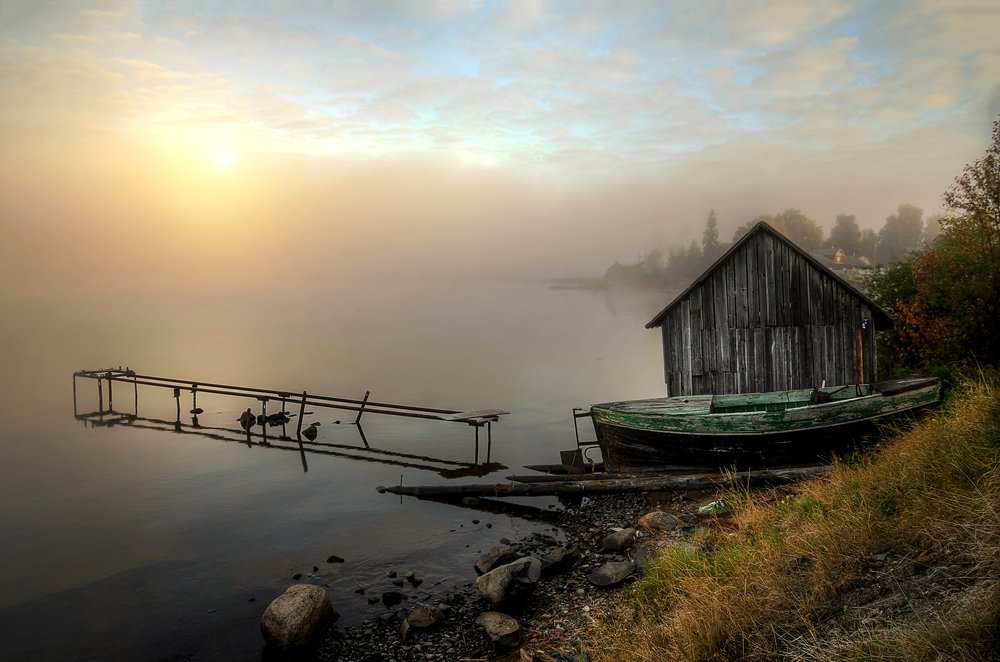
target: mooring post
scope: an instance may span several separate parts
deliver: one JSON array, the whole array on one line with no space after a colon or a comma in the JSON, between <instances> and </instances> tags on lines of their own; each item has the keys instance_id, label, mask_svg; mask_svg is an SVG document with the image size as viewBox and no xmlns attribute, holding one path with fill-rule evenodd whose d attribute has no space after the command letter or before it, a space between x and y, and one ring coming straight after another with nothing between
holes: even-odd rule
<instances>
[{"instance_id":1,"label":"mooring post","mask_svg":"<svg viewBox=\"0 0 1000 662\"><path fill-rule=\"evenodd\" d=\"M261 416L262 438L262 444L268 445L267 436L267 428L268 422L266 408L268 398L264 397L260 397L261 405Z\"/></svg>"},{"instance_id":2,"label":"mooring post","mask_svg":"<svg viewBox=\"0 0 1000 662\"><path fill-rule=\"evenodd\" d=\"M179 423L180 421L180 388L174 387L173 391L176 404L176 422Z\"/></svg>"},{"instance_id":3,"label":"mooring post","mask_svg":"<svg viewBox=\"0 0 1000 662\"><path fill-rule=\"evenodd\" d=\"M300 408L297 426L297 437L301 442L301 433L303 418L304 413L306 404L307 396L307 392L303 390L300 404Z\"/></svg>"},{"instance_id":4,"label":"mooring post","mask_svg":"<svg viewBox=\"0 0 1000 662\"><path fill-rule=\"evenodd\" d=\"M280 408L282 427L282 437L287 437L286 424L288 419L286 409L286 394L282 393L281 398L281 410Z\"/></svg>"},{"instance_id":5,"label":"mooring post","mask_svg":"<svg viewBox=\"0 0 1000 662\"><path fill-rule=\"evenodd\" d=\"M77 415L77 393L76 384L77 374L75 371L73 374L73 381L72 385L73 391L73 397L74 417L78 416Z\"/></svg>"},{"instance_id":6,"label":"mooring post","mask_svg":"<svg viewBox=\"0 0 1000 662\"><path fill-rule=\"evenodd\" d=\"M112 384L113 380L110 372L108 372L106 376L107 376L108 386L108 393L109 411L113 411L113 393Z\"/></svg>"},{"instance_id":7,"label":"mooring post","mask_svg":"<svg viewBox=\"0 0 1000 662\"><path fill-rule=\"evenodd\" d=\"M306 473L308 472L308 466L305 452L303 443L302 443L301 438L298 443L299 447L301 460L303 468L303 472Z\"/></svg>"},{"instance_id":8,"label":"mooring post","mask_svg":"<svg viewBox=\"0 0 1000 662\"><path fill-rule=\"evenodd\" d=\"M369 398L370 394L370 390L366 390L366 392L363 398L361 405L354 422L355 425L359 425L361 417L364 412L365 406Z\"/></svg>"}]
</instances>

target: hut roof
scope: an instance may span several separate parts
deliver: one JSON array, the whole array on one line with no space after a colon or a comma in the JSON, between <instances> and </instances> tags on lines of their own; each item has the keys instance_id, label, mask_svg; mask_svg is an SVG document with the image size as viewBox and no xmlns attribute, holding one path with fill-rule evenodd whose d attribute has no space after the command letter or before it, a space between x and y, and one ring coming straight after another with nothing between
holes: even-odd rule
<instances>
[{"instance_id":1,"label":"hut roof","mask_svg":"<svg viewBox=\"0 0 1000 662\"><path fill-rule=\"evenodd\" d=\"M760 221L738 240L668 305L663 309L649 322L644 327L648 329L661 326L670 311L689 294L692 290L703 282L737 250L759 233L767 233L788 246L801 256L815 268L824 272L839 285L845 288L872 308L876 328L890 328L894 325L892 317L866 295L850 283L839 276L820 262L817 258L798 246L766 222Z\"/></svg>"}]
</instances>

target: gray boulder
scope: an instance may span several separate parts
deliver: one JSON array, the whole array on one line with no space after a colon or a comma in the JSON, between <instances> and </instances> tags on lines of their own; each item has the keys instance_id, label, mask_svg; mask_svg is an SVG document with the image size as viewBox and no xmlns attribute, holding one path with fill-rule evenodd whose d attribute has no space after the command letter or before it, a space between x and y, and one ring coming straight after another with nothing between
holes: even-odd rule
<instances>
[{"instance_id":1,"label":"gray boulder","mask_svg":"<svg viewBox=\"0 0 1000 662\"><path fill-rule=\"evenodd\" d=\"M625 550L634 545L637 539L637 531L633 528L627 528L611 533L602 540L602 546L606 551L617 552Z\"/></svg>"},{"instance_id":2,"label":"gray boulder","mask_svg":"<svg viewBox=\"0 0 1000 662\"><path fill-rule=\"evenodd\" d=\"M682 523L680 519L674 515L661 511L653 511L642 516L638 521L638 526L649 531L664 532L669 532L678 528Z\"/></svg>"},{"instance_id":3,"label":"gray boulder","mask_svg":"<svg viewBox=\"0 0 1000 662\"><path fill-rule=\"evenodd\" d=\"M406 641L408 634L411 629L428 629L434 627L443 620L444 616L441 610L436 607L424 604L418 604L403 621L400 631L402 641Z\"/></svg>"},{"instance_id":4,"label":"gray boulder","mask_svg":"<svg viewBox=\"0 0 1000 662\"><path fill-rule=\"evenodd\" d=\"M513 617L499 612L490 611L481 613L475 621L486 633L494 644L495 649L511 649L518 645L520 637L519 624Z\"/></svg>"},{"instance_id":5,"label":"gray boulder","mask_svg":"<svg viewBox=\"0 0 1000 662\"><path fill-rule=\"evenodd\" d=\"M525 557L504 565L499 566L477 578L476 585L483 597L493 604L499 604L521 600L532 592L540 577L541 571L541 564L539 560L529 557Z\"/></svg>"},{"instance_id":6,"label":"gray boulder","mask_svg":"<svg viewBox=\"0 0 1000 662\"><path fill-rule=\"evenodd\" d=\"M268 605L261 619L261 632L268 645L281 649L298 648L311 642L321 631L326 622L335 615L326 592L322 587L309 584L297 584L290 587Z\"/></svg>"},{"instance_id":7,"label":"gray boulder","mask_svg":"<svg viewBox=\"0 0 1000 662\"><path fill-rule=\"evenodd\" d=\"M542 574L547 576L567 572L580 560L580 553L574 547L553 547L541 558Z\"/></svg>"},{"instance_id":8,"label":"gray boulder","mask_svg":"<svg viewBox=\"0 0 1000 662\"><path fill-rule=\"evenodd\" d=\"M481 555L475 563L475 568L478 574L482 575L501 565L509 563L517 559L518 555L510 546L504 545L500 545L491 548Z\"/></svg>"},{"instance_id":9,"label":"gray boulder","mask_svg":"<svg viewBox=\"0 0 1000 662\"><path fill-rule=\"evenodd\" d=\"M621 584L634 574L636 567L634 563L627 561L612 561L603 565L588 575L587 580L596 586L603 587L613 587Z\"/></svg>"}]
</instances>

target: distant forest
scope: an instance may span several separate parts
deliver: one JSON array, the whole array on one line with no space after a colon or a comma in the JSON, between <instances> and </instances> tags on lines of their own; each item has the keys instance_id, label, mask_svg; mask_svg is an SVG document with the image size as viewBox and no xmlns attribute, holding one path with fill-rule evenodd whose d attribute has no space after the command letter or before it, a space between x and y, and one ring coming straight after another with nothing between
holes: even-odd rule
<instances>
[{"instance_id":1,"label":"distant forest","mask_svg":"<svg viewBox=\"0 0 1000 662\"><path fill-rule=\"evenodd\" d=\"M620 287L657 289L683 287L702 273L735 242L759 221L765 221L807 251L814 252L824 249L840 250L856 264L887 265L902 259L919 248L931 244L941 231L939 214L924 219L923 210L910 204L901 204L895 213L886 218L879 232L869 229L861 230L854 215L839 214L828 235L817 222L796 209L788 209L778 214L758 216L737 229L730 243L720 242L717 216L714 210L710 211L706 220L701 242L692 241L688 247L672 247L666 253L658 249L650 251L632 264L622 264L617 261L609 267L597 284L604 287Z\"/></svg>"},{"instance_id":2,"label":"distant forest","mask_svg":"<svg viewBox=\"0 0 1000 662\"><path fill-rule=\"evenodd\" d=\"M967 165L941 197L947 214L924 219L922 210L910 204L901 204L878 231L860 230L853 215L840 214L827 237L816 222L795 209L754 219L737 230L732 240L736 241L758 221L766 221L801 247L825 259L836 249L843 251L838 264L850 263L850 270L864 272L861 283L875 302L895 318L895 326L879 335L879 363L888 375L905 375L910 371L933 372L955 379L964 372L981 376L990 373L1000 384L1000 345L997 341L1000 316L1000 116L993 123L992 140L981 157ZM631 265L615 264L608 268L600 283L607 286L684 288L732 245L719 242L717 216L711 211L706 221L701 244L693 241L687 249L673 248L665 255L657 249ZM879 268L860 269L860 264Z\"/></svg>"}]
</instances>

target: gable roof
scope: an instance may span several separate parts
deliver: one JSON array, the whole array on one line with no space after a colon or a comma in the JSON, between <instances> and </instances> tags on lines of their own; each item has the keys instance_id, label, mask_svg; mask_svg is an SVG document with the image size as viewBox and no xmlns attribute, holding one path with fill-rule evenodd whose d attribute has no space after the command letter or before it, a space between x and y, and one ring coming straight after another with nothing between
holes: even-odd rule
<instances>
[{"instance_id":1,"label":"gable roof","mask_svg":"<svg viewBox=\"0 0 1000 662\"><path fill-rule=\"evenodd\" d=\"M661 326L669 312L687 296L691 291L702 283L749 240L761 232L769 234L796 252L815 268L825 272L836 283L850 292L872 308L876 329L893 327L893 318L866 295L821 263L818 259L801 248L767 223L761 220L738 240L668 305L644 326L648 329Z\"/></svg>"}]
</instances>

